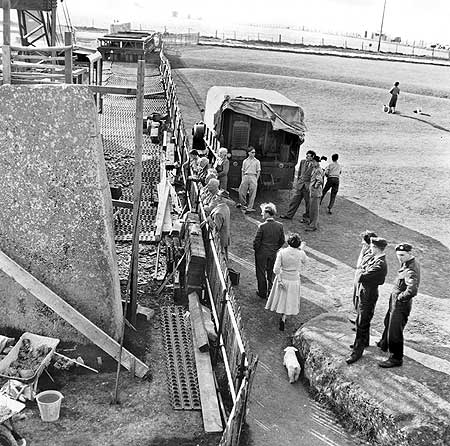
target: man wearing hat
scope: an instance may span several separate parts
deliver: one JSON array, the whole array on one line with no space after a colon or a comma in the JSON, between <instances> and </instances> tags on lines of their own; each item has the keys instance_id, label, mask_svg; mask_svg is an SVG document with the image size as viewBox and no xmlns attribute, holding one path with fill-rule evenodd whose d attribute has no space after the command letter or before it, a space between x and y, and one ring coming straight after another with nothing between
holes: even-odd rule
<instances>
[{"instance_id":1,"label":"man wearing hat","mask_svg":"<svg viewBox=\"0 0 450 446\"><path fill-rule=\"evenodd\" d=\"M387 265L384 251L388 241L379 237L372 237L370 240L370 250L373 256L372 259L362 266L358 278L358 303L356 323L356 335L354 343L351 347L353 350L351 354L346 360L347 364L352 364L362 357L364 349L369 346L370 332L370 325L374 312L378 296L378 286L384 283L387 272Z\"/></svg>"},{"instance_id":2,"label":"man wearing hat","mask_svg":"<svg viewBox=\"0 0 450 446\"><path fill-rule=\"evenodd\" d=\"M390 357L385 361L380 362L379 366L385 368L397 367L402 365L403 359L403 350L404 346L403 331L406 325L412 306L412 298L417 295L420 281L420 265L412 253L412 246L407 243L401 243L395 247L396 255L401 265L398 272L398 276L390 297L389 308L384 320L384 331L381 339L376 345L383 350L390 352Z\"/></svg>"}]
</instances>

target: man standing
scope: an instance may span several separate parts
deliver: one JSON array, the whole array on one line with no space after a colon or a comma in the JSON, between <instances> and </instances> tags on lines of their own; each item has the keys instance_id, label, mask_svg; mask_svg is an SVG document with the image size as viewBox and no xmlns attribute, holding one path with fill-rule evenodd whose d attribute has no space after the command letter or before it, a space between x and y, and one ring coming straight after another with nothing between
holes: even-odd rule
<instances>
[{"instance_id":1,"label":"man standing","mask_svg":"<svg viewBox=\"0 0 450 446\"><path fill-rule=\"evenodd\" d=\"M377 234L368 230L366 230L360 234L361 240L361 248L359 256L357 260L353 288L353 294L352 298L354 311L354 317L349 319L351 323L356 323L356 319L358 306L358 290L360 274L363 268L373 257L372 252L370 248L370 242L371 238L377 237Z\"/></svg>"},{"instance_id":2,"label":"man standing","mask_svg":"<svg viewBox=\"0 0 450 446\"><path fill-rule=\"evenodd\" d=\"M297 178L294 179L293 190L293 195L290 200L288 212L285 214L280 216L279 218L291 220L294 216L303 199L305 200L305 212L302 221L305 222L309 222L309 203L310 193L309 189L312 169L313 169L312 162L313 157L316 155L314 151L308 150L306 154L306 158L300 162Z\"/></svg>"},{"instance_id":3,"label":"man standing","mask_svg":"<svg viewBox=\"0 0 450 446\"><path fill-rule=\"evenodd\" d=\"M323 192L320 202L320 205L323 200L329 189L331 189L330 198L329 204L327 210L328 214L332 214L331 208L333 208L336 196L338 192L341 172L341 167L338 162L339 156L338 154L332 154L332 161L325 169L325 176L327 177L327 181L325 186Z\"/></svg>"},{"instance_id":4,"label":"man standing","mask_svg":"<svg viewBox=\"0 0 450 446\"><path fill-rule=\"evenodd\" d=\"M230 210L227 201L229 198L228 192L224 190L220 190L215 199L215 206L212 210L208 220L212 227L217 231L219 238L221 250L227 262L228 262L228 247L230 244L231 239L230 226Z\"/></svg>"},{"instance_id":5,"label":"man standing","mask_svg":"<svg viewBox=\"0 0 450 446\"><path fill-rule=\"evenodd\" d=\"M255 158L256 150L250 145L248 152L248 157L243 162L241 171L242 175L241 183L239 189L239 198L240 202L237 206L246 208L246 213L255 212L255 209L253 208L256 195L258 182L261 171L260 161ZM248 206L247 205L247 194L249 195Z\"/></svg>"},{"instance_id":6,"label":"man standing","mask_svg":"<svg viewBox=\"0 0 450 446\"><path fill-rule=\"evenodd\" d=\"M356 335L354 343L351 347L353 348L353 352L346 360L347 364L351 364L360 359L363 354L364 349L369 346L370 332L370 325L374 312L378 296L378 286L384 283L387 272L387 265L384 251L387 244L386 239L375 237L370 239L370 248L373 258L363 266L360 272L358 280L358 304L356 324Z\"/></svg>"},{"instance_id":7,"label":"man standing","mask_svg":"<svg viewBox=\"0 0 450 446\"><path fill-rule=\"evenodd\" d=\"M404 344L403 332L408 320L409 315L412 307L412 298L417 295L420 281L420 266L412 253L412 246L407 243L401 243L395 247L397 257L401 266L398 272L398 276L390 297L389 307L384 322L384 331L381 339L377 344L383 351L390 351L390 357L385 361L380 362L379 366L385 368L397 367L402 365Z\"/></svg>"},{"instance_id":8,"label":"man standing","mask_svg":"<svg viewBox=\"0 0 450 446\"><path fill-rule=\"evenodd\" d=\"M310 194L309 215L310 221L308 227L304 230L309 231L315 231L318 229L319 215L320 204L320 200L322 196L323 186L323 170L320 166L320 157L316 155L311 161L313 168L311 173L310 186Z\"/></svg>"},{"instance_id":9,"label":"man standing","mask_svg":"<svg viewBox=\"0 0 450 446\"><path fill-rule=\"evenodd\" d=\"M277 252L283 245L285 240L283 225L273 219L276 214L276 206L272 203L266 203L261 206L261 214L264 222L260 224L253 242L253 246L255 253L255 257L256 275L258 287L257 295L263 299L267 298L268 291L271 287L273 282L273 269Z\"/></svg>"}]
</instances>

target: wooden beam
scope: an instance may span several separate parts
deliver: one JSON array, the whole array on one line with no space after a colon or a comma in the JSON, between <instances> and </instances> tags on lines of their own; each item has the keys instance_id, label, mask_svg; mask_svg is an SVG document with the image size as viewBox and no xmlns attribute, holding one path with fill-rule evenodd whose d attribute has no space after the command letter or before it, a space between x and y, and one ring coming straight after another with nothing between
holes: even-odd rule
<instances>
[{"instance_id":1,"label":"wooden beam","mask_svg":"<svg viewBox=\"0 0 450 446\"><path fill-rule=\"evenodd\" d=\"M158 205L156 217L155 222L155 238L157 242L161 239L166 211L168 203L169 195L169 188L166 181L162 182L164 183L159 183L158 192Z\"/></svg>"},{"instance_id":2,"label":"wooden beam","mask_svg":"<svg viewBox=\"0 0 450 446\"><path fill-rule=\"evenodd\" d=\"M10 0L3 0L2 4L3 10L3 45L9 46L11 42L11 25L10 16L11 4Z\"/></svg>"},{"instance_id":3,"label":"wooden beam","mask_svg":"<svg viewBox=\"0 0 450 446\"><path fill-rule=\"evenodd\" d=\"M133 209L133 202L126 201L122 200L118 200L112 199L112 202L113 206L121 208L126 208Z\"/></svg>"},{"instance_id":4,"label":"wooden beam","mask_svg":"<svg viewBox=\"0 0 450 446\"><path fill-rule=\"evenodd\" d=\"M11 50L10 46L11 32L10 11L11 7L10 0L3 0L2 4L3 10L3 37L2 56L3 84L11 84Z\"/></svg>"},{"instance_id":5,"label":"wooden beam","mask_svg":"<svg viewBox=\"0 0 450 446\"><path fill-rule=\"evenodd\" d=\"M68 84L72 84L73 82L73 61L72 56L73 52L72 39L72 33L70 32L65 32L64 35L65 42L64 42L66 47L68 47L68 48L65 52L65 83Z\"/></svg>"},{"instance_id":6,"label":"wooden beam","mask_svg":"<svg viewBox=\"0 0 450 446\"><path fill-rule=\"evenodd\" d=\"M193 340L194 352L196 364L202 410L202 415L205 432L222 432L223 428L222 424L214 379L213 371L209 352L200 352L195 336L193 336Z\"/></svg>"},{"instance_id":7,"label":"wooden beam","mask_svg":"<svg viewBox=\"0 0 450 446\"><path fill-rule=\"evenodd\" d=\"M205 352L209 351L209 346L208 337L204 323L203 316L198 294L195 292L188 294L189 306L189 310L191 322L191 325L193 329L193 335L196 339L196 343L198 347L201 352Z\"/></svg>"},{"instance_id":8,"label":"wooden beam","mask_svg":"<svg viewBox=\"0 0 450 446\"><path fill-rule=\"evenodd\" d=\"M130 291L130 309L129 311L130 321L134 326L136 323L137 299L138 275L139 240L140 230L140 204L142 192L142 174L143 170L142 161L142 152L143 140L142 121L144 102L145 64L144 60L139 60L137 68L137 83L136 104L135 127L135 159L133 189L133 232L132 255L132 273Z\"/></svg>"},{"instance_id":9,"label":"wooden beam","mask_svg":"<svg viewBox=\"0 0 450 446\"><path fill-rule=\"evenodd\" d=\"M0 250L0 268L6 275L14 280L32 295L50 308L95 344L106 352L117 361L119 357L120 344L104 332L55 293L10 258ZM149 370L148 366L136 358L128 350L124 349L122 351L121 364L129 371L133 360L136 360L135 370L136 376L141 378L145 376Z\"/></svg>"},{"instance_id":10,"label":"wooden beam","mask_svg":"<svg viewBox=\"0 0 450 446\"><path fill-rule=\"evenodd\" d=\"M137 92L137 89L128 87L112 86L90 85L89 87L93 93L108 94L116 94L121 95L136 96Z\"/></svg>"},{"instance_id":11,"label":"wooden beam","mask_svg":"<svg viewBox=\"0 0 450 446\"><path fill-rule=\"evenodd\" d=\"M13 51L17 51L29 53L34 53L36 54L44 52L46 53L59 52L64 52L71 49L73 47L71 46L40 47L20 46L19 46L11 46L11 50Z\"/></svg>"},{"instance_id":12,"label":"wooden beam","mask_svg":"<svg viewBox=\"0 0 450 446\"><path fill-rule=\"evenodd\" d=\"M46 62L55 61L64 61L66 57L60 56L35 55L15 54L12 57L13 61L20 60L34 60Z\"/></svg>"}]
</instances>

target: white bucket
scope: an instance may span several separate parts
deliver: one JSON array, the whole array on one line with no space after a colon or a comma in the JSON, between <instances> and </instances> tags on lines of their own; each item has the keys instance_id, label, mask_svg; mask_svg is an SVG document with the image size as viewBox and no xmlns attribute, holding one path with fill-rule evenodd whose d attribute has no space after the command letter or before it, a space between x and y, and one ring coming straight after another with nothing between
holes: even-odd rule
<instances>
[{"instance_id":1,"label":"white bucket","mask_svg":"<svg viewBox=\"0 0 450 446\"><path fill-rule=\"evenodd\" d=\"M46 422L50 422L58 420L60 412L61 402L64 397L60 392L53 390L48 390L40 393L36 395L36 400L38 404L40 414L42 421Z\"/></svg>"}]
</instances>

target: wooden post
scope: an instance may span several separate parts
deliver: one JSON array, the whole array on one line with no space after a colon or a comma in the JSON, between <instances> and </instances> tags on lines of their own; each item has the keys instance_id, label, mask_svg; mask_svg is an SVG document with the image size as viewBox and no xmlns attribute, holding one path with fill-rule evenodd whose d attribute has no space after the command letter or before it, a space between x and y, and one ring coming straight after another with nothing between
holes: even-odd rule
<instances>
[{"instance_id":1,"label":"wooden post","mask_svg":"<svg viewBox=\"0 0 450 446\"><path fill-rule=\"evenodd\" d=\"M3 76L3 84L11 84L11 60L10 37L10 0L3 0L3 39L2 54Z\"/></svg>"},{"instance_id":2,"label":"wooden post","mask_svg":"<svg viewBox=\"0 0 450 446\"><path fill-rule=\"evenodd\" d=\"M73 52L72 41L72 34L69 32L65 32L65 46L71 46L71 48L67 50L65 50L65 83L68 84L72 84L72 77L73 65L72 56Z\"/></svg>"},{"instance_id":3,"label":"wooden post","mask_svg":"<svg viewBox=\"0 0 450 446\"><path fill-rule=\"evenodd\" d=\"M140 232L140 222L139 213L141 196L142 182L142 155L143 133L142 123L143 119L144 85L145 77L145 60L138 60L137 81L136 108L135 145L135 162L133 188L133 231L131 277L130 296L129 319L134 326L136 322L137 304L138 268L139 238Z\"/></svg>"},{"instance_id":4,"label":"wooden post","mask_svg":"<svg viewBox=\"0 0 450 446\"><path fill-rule=\"evenodd\" d=\"M56 6L52 8L51 13L51 21L50 32L51 34L50 39L51 37L50 44L52 46L56 46L56 27L57 19L56 10Z\"/></svg>"}]
</instances>

